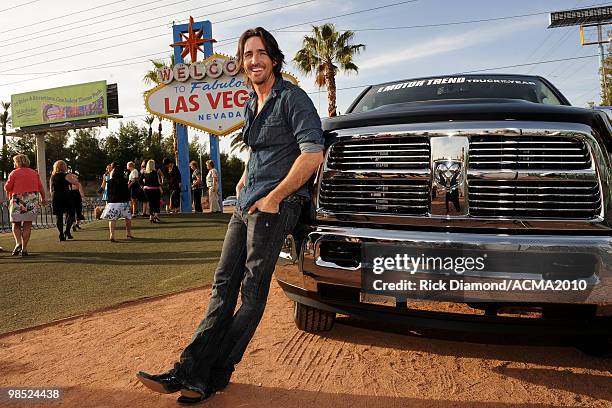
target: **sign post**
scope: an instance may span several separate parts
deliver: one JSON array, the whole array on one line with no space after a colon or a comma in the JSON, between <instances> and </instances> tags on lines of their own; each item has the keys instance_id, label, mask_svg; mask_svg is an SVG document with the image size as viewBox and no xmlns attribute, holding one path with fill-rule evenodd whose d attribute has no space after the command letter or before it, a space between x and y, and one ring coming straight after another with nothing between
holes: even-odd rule
<instances>
[{"instance_id":1,"label":"sign post","mask_svg":"<svg viewBox=\"0 0 612 408\"><path fill-rule=\"evenodd\" d=\"M45 140L45 134L39 133L35 135L36 141L36 159L37 165L36 165L46 197L50 197L48 184L47 179L46 163Z\"/></svg>"},{"instance_id":2,"label":"sign post","mask_svg":"<svg viewBox=\"0 0 612 408\"><path fill-rule=\"evenodd\" d=\"M210 155L211 159L214 163L214 166L217 171L218 177L218 190L219 208L223 209L222 202L222 183L221 185L222 177L220 157L219 140L218 136L209 133Z\"/></svg>"},{"instance_id":3,"label":"sign post","mask_svg":"<svg viewBox=\"0 0 612 408\"><path fill-rule=\"evenodd\" d=\"M203 33L204 39L212 39L212 25L209 21L195 22L190 18L190 24L173 25L174 57L175 64L182 64L184 55L189 52L192 59L192 63L196 62L197 51L202 43L205 58L209 56L213 53L212 41L206 41L200 38ZM181 213L191 213L191 181L189 169L189 149L187 127L183 124L175 122L176 130L178 157L178 161L177 165L181 175ZM195 35L194 31L201 31L199 35ZM188 37L184 37L184 33L188 33Z\"/></svg>"}]
</instances>

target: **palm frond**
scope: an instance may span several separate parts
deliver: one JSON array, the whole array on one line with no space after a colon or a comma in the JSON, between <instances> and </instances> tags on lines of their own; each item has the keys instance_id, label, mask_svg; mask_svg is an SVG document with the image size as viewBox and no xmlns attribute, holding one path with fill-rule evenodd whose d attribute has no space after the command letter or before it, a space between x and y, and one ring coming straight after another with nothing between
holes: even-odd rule
<instances>
[{"instance_id":1,"label":"palm frond","mask_svg":"<svg viewBox=\"0 0 612 408\"><path fill-rule=\"evenodd\" d=\"M172 54L170 57L170 62L168 65L163 59L159 60L151 60L152 66L153 64L153 69L147 71L143 77L143 81L148 85L155 84L159 84L160 82L157 72L161 69L167 67L171 68L174 67L174 57Z\"/></svg>"},{"instance_id":2,"label":"palm frond","mask_svg":"<svg viewBox=\"0 0 612 408\"><path fill-rule=\"evenodd\" d=\"M301 49L296 53L293 59L294 63L300 71L307 75L315 74L315 84L320 87L328 86L328 109L330 116L335 114L336 110L335 89L335 78L338 71L358 73L358 67L352 58L366 48L364 44L351 44L356 34L350 30L340 33L336 29L333 23L326 23L320 26L312 26L312 35L304 36Z\"/></svg>"},{"instance_id":3,"label":"palm frond","mask_svg":"<svg viewBox=\"0 0 612 408\"><path fill-rule=\"evenodd\" d=\"M244 142L242 134L242 131L239 131L229 136L232 138L230 144L230 152L233 153L238 152L242 152L247 151L248 147Z\"/></svg>"}]
</instances>

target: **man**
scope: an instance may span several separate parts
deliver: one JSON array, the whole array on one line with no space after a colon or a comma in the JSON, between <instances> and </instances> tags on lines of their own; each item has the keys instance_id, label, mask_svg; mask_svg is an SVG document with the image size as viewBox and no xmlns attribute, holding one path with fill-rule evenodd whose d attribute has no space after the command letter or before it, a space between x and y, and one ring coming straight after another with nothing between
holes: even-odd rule
<instances>
[{"instance_id":1,"label":"man","mask_svg":"<svg viewBox=\"0 0 612 408\"><path fill-rule=\"evenodd\" d=\"M192 184L191 185L193 207L195 212L201 213L203 212L202 205L202 187L203 189L202 176L200 169L199 171L198 163L194 160L192 160L189 165L190 167Z\"/></svg>"},{"instance_id":2,"label":"man","mask_svg":"<svg viewBox=\"0 0 612 408\"><path fill-rule=\"evenodd\" d=\"M142 372L137 375L143 384L156 392L167 393L181 392L178 403L195 403L203 400L228 384L235 365L239 362L263 314L274 267L287 233L291 231L297 222L302 200L308 196L305 184L323 161L323 139L320 120L310 99L300 88L282 79L281 72L284 56L273 36L263 28L259 27L244 32L239 41L237 56L239 65L253 91L245 109L244 141L250 148L250 158L244 173L236 188L239 203L229 223L219 263L215 274L211 297L205 317L200 324L172 370L158 375L152 375ZM241 292L241 307L234 313L239 292Z\"/></svg>"}]
</instances>

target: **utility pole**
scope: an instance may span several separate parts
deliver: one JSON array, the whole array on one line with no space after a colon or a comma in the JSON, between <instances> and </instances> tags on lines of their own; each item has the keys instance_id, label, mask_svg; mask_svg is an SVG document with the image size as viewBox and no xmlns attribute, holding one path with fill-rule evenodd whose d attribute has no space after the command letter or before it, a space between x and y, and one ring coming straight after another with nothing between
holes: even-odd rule
<instances>
[{"instance_id":1,"label":"utility pole","mask_svg":"<svg viewBox=\"0 0 612 408\"><path fill-rule=\"evenodd\" d=\"M605 56L604 45L609 42L608 36L603 34L603 27L612 22L612 7L608 6L596 7L558 11L550 13L549 18L549 24L548 28L554 28L572 26L580 26L580 41L582 46L597 44L599 48L600 64L600 69L602 80L603 99L606 100L608 95L608 88L605 61ZM593 27L597 28L597 40L590 40L584 36L585 29L588 30Z\"/></svg>"},{"instance_id":2,"label":"utility pole","mask_svg":"<svg viewBox=\"0 0 612 408\"><path fill-rule=\"evenodd\" d=\"M598 33L598 44L600 56L600 70L602 77L602 82L603 86L604 96L603 100L608 102L608 87L607 80L606 67L605 60L604 43L602 31L602 25L597 25ZM605 41L607 44L608 40Z\"/></svg>"}]
</instances>

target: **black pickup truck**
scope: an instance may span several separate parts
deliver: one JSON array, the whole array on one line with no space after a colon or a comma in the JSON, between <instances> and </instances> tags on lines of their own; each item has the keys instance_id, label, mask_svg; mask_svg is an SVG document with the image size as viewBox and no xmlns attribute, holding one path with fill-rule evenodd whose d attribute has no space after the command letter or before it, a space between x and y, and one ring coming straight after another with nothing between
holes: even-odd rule
<instances>
[{"instance_id":1,"label":"black pickup truck","mask_svg":"<svg viewBox=\"0 0 612 408\"><path fill-rule=\"evenodd\" d=\"M314 180L311 206L302 231L292 234L299 256L299 268L283 268L276 276L288 297L295 301L295 322L300 329L315 332L331 329L337 313L410 326L519 333L582 334L607 341L612 337L612 214L611 179L612 129L606 114L600 111L575 107L549 82L541 77L517 75L457 75L396 81L366 88L343 115L323 121L327 144L325 162ZM469 313L436 313L416 306L436 302L453 302Z\"/></svg>"}]
</instances>

